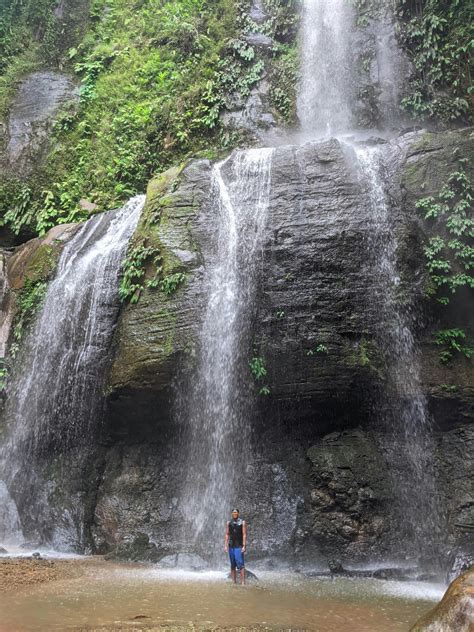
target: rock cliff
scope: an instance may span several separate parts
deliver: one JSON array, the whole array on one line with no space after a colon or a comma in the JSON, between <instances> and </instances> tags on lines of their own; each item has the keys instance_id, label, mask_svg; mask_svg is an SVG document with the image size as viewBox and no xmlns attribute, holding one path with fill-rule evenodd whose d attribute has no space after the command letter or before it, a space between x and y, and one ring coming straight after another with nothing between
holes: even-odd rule
<instances>
[{"instance_id":1,"label":"rock cliff","mask_svg":"<svg viewBox=\"0 0 474 632\"><path fill-rule=\"evenodd\" d=\"M249 359L257 352L266 362L268 395L258 395L258 386L247 396L256 402L252 426L254 450L243 458L244 476L236 495L251 526L252 555L265 559L270 553L310 563L335 557L349 561L376 559L392 550L398 533L392 485L384 451L384 429L378 425L374 409L388 371L378 342L380 311L375 294L370 232L376 230L351 146L333 140L300 146L285 146L275 149L272 171L271 199ZM172 293L145 284L138 303L123 306L114 336L106 389L106 417L96 436L80 448L49 458L43 469L49 481L46 493L52 512L39 530L30 515L23 521L27 537L55 541L74 548L155 561L190 547L182 519L180 486L186 465L175 404L181 383L191 372L196 358L197 333L204 314L204 270L214 251L216 237L213 201L210 197L211 162L198 158L151 181L146 206L133 239L142 239L160 255L162 279L179 273L184 281ZM456 153L467 157L472 150L472 130L436 134L410 133L384 145L383 151L389 168L391 224L397 238L399 267L404 300L420 306L421 324L416 334L422 342L422 379L436 427L436 463L449 522L448 544L453 547L463 542L462 524L472 522L473 501L469 482L472 453L472 368L467 360L457 359L449 366L440 365L432 339L434 329L451 314L435 311L424 295L425 283L422 244L428 229L415 205L418 198L439 190L456 163ZM144 280L154 280L157 271L150 262ZM467 309L457 317L467 325ZM456 384L456 389L443 389L442 384ZM23 249L11 261L21 261ZM67 543L60 535L68 527Z\"/></svg>"},{"instance_id":2,"label":"rock cliff","mask_svg":"<svg viewBox=\"0 0 474 632\"><path fill-rule=\"evenodd\" d=\"M269 396L260 396L253 425L255 452L246 462L246 475L238 496L252 527L252 542L260 557L276 546L282 554L308 552L362 559L388 551L397 530L390 479L383 451L383 429L378 427L373 408L378 390L383 387L386 372L375 332L380 312L373 300L375 279L371 273L370 234L374 227L350 149L334 140L300 147L279 147L274 154L272 178L272 193L253 342L268 370ZM108 448L93 528L95 541L104 550L144 533L156 545L155 558L187 545L180 528L179 472L187 465L180 460L179 427L172 405L182 380L192 368L203 307L203 273L215 240L208 160L191 161L179 174L170 174L167 183L151 183L146 213L160 217L148 231L160 248L170 272L183 271L187 280L172 296L147 288L137 305L124 307L115 338L114 356L108 384ZM473 505L468 489L472 404L471 365L462 359L447 367L441 365L431 339L438 318L424 297L423 237L428 230L415 206L417 198L438 190L455 164L454 146L465 156L472 146L469 131L438 134L408 134L385 147L391 163L391 214L397 241L403 289L413 302L423 306L424 324L417 333L423 341L423 379L436 425L437 467L449 516L451 545L460 540L459 522L469 522ZM456 382L455 393L441 389L441 384ZM279 526L269 530L268 521Z\"/></svg>"}]
</instances>

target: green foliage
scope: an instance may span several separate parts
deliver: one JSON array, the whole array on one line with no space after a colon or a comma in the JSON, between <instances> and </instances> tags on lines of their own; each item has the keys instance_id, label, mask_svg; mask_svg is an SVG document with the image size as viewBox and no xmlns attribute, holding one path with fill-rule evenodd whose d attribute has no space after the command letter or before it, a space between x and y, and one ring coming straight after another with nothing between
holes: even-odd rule
<instances>
[{"instance_id":1,"label":"green foliage","mask_svg":"<svg viewBox=\"0 0 474 632\"><path fill-rule=\"evenodd\" d=\"M350 0L354 6L357 12L357 23L359 27L367 27L376 10L377 9L376 0Z\"/></svg>"},{"instance_id":2,"label":"green foliage","mask_svg":"<svg viewBox=\"0 0 474 632\"><path fill-rule=\"evenodd\" d=\"M474 222L472 214L473 189L469 179L464 171L459 170L452 173L436 198L429 197L419 200L416 205L419 210L423 211L425 219L429 219L434 223L433 229L436 234L430 238L424 248L427 266L433 285L433 293L441 304L449 304L449 297L445 295L446 291L453 293L460 288L468 286L474 289L474 279L472 273L474 266L474 249L471 242L474 237Z\"/></svg>"},{"instance_id":3,"label":"green foliage","mask_svg":"<svg viewBox=\"0 0 474 632\"><path fill-rule=\"evenodd\" d=\"M23 287L17 294L17 309L12 330L13 342L10 348L10 356L15 357L21 342L27 329L40 309L47 291L47 282L42 280L34 281L27 279Z\"/></svg>"},{"instance_id":4,"label":"green foliage","mask_svg":"<svg viewBox=\"0 0 474 632\"><path fill-rule=\"evenodd\" d=\"M259 394L263 396L267 396L272 392L268 385L262 383L268 372L265 363L264 358L259 356L255 356L250 360L249 364L253 378L254 378L255 382L260 383Z\"/></svg>"},{"instance_id":5,"label":"green foliage","mask_svg":"<svg viewBox=\"0 0 474 632\"><path fill-rule=\"evenodd\" d=\"M119 288L119 295L122 301L137 304L145 287L150 288L159 289L169 296L175 293L179 287L183 284L186 279L185 274L180 272L172 274L162 277L163 270L161 252L155 247L148 245L146 239L139 238L138 242L131 245L128 250L126 258L122 265L123 272L121 282ZM155 276L151 279L145 280L148 265L155 267Z\"/></svg>"},{"instance_id":6,"label":"green foliage","mask_svg":"<svg viewBox=\"0 0 474 632\"><path fill-rule=\"evenodd\" d=\"M0 364L0 392L5 390L6 384L8 377L8 371L7 367L2 364L1 366Z\"/></svg>"},{"instance_id":7,"label":"green foliage","mask_svg":"<svg viewBox=\"0 0 474 632\"><path fill-rule=\"evenodd\" d=\"M211 149L231 148L240 141L239 134L222 128L220 113L247 99L251 90L266 71L271 81L271 100L283 120L291 122L295 119L297 56L296 36L298 25L300 0L265 0L272 17L264 24L257 25L249 18L249 0L141 0L131 3L127 0L66 0L65 16L60 25L67 30L59 37L55 36L54 0L7 0L7 8L1 13L3 33L9 33L3 48L4 77L0 78L0 113L8 110L15 85L25 72L46 65L65 69L76 75L80 88L80 105L67 106L57 115L50 151L46 161L26 184L14 179L0 187L0 218L16 233L43 233L56 224L86 220L89 214L80 204L81 198L95 203L100 210L122 205L129 197L144 190L151 177L197 153ZM275 39L275 49L257 59L256 51L244 37L257 29Z\"/></svg>"},{"instance_id":8,"label":"green foliage","mask_svg":"<svg viewBox=\"0 0 474 632\"><path fill-rule=\"evenodd\" d=\"M152 261L158 267L157 276L161 270L161 255L157 249L147 245L144 239L130 246L126 258L123 263L123 272L119 290L120 299L134 304L138 302L145 285L144 282L146 271L146 263ZM154 281L149 281L149 287L154 287Z\"/></svg>"},{"instance_id":9,"label":"green foliage","mask_svg":"<svg viewBox=\"0 0 474 632\"><path fill-rule=\"evenodd\" d=\"M455 393L459 390L457 385L453 384L441 384L440 387L443 391L450 393Z\"/></svg>"},{"instance_id":10,"label":"green foliage","mask_svg":"<svg viewBox=\"0 0 474 632\"><path fill-rule=\"evenodd\" d=\"M267 34L278 42L291 44L296 41L299 28L300 18L302 6L302 0L264 0L264 5L270 17L265 26Z\"/></svg>"},{"instance_id":11,"label":"green foliage","mask_svg":"<svg viewBox=\"0 0 474 632\"><path fill-rule=\"evenodd\" d=\"M474 33L473 20L474 6L471 0L399 0L399 12L401 27L401 39L413 63L414 71L411 81L409 94L402 100L402 107L418 118L423 119L433 118L446 122L466 118L472 102L471 69L470 62L474 45Z\"/></svg>"},{"instance_id":12,"label":"green foliage","mask_svg":"<svg viewBox=\"0 0 474 632\"><path fill-rule=\"evenodd\" d=\"M57 4L56 0L3 0L0 10L0 70L4 71L11 59L25 53L28 48L38 46L39 56L45 61L53 61L57 56L59 33L59 24L54 15L54 9Z\"/></svg>"},{"instance_id":13,"label":"green foliage","mask_svg":"<svg viewBox=\"0 0 474 632\"><path fill-rule=\"evenodd\" d=\"M316 354L328 355L328 349L326 345L322 344L318 344L314 349L310 349L308 350L306 355L308 356L312 356Z\"/></svg>"},{"instance_id":14,"label":"green foliage","mask_svg":"<svg viewBox=\"0 0 474 632\"><path fill-rule=\"evenodd\" d=\"M219 115L228 102L228 93L239 91L246 95L262 73L263 65L254 59L256 53L238 36L235 0L141 0L132 4L126 0L92 0L89 13L82 19L90 25L83 38L69 39L69 47L61 58L61 66L68 66L80 83L80 108L67 109L58 116L51 151L46 164L29 184L28 205L18 183L0 191L4 219L16 232L25 227L37 232L43 232L55 224L86 219L87 214L78 203L84 198L96 203L100 209L118 206L131 196L144 189L151 176L183 160L186 156L219 144ZM15 71L4 90L0 81L0 105L9 103L12 85L21 77ZM22 16L34 2L14 0L17 14ZM51 16L56 2L40 0L44 17ZM32 66L44 63L37 47L45 43L41 36L32 60ZM19 57L16 48L6 62L8 71ZM24 36L28 42L35 38Z\"/></svg>"},{"instance_id":15,"label":"green foliage","mask_svg":"<svg viewBox=\"0 0 474 632\"><path fill-rule=\"evenodd\" d=\"M184 282L186 278L185 273L175 273L175 274L164 277L160 284L160 289L168 296L173 294Z\"/></svg>"},{"instance_id":16,"label":"green foliage","mask_svg":"<svg viewBox=\"0 0 474 632\"><path fill-rule=\"evenodd\" d=\"M474 349L470 346L465 344L466 338L466 333L462 330L454 327L453 329L441 330L436 333L435 342L438 346L442 346L443 348L440 353L440 358L443 363L449 363L452 359L455 352L460 353L469 359L474 353Z\"/></svg>"},{"instance_id":17,"label":"green foliage","mask_svg":"<svg viewBox=\"0 0 474 632\"><path fill-rule=\"evenodd\" d=\"M250 361L249 365L253 376L255 380L259 381L267 375L267 371L263 357L253 357Z\"/></svg>"},{"instance_id":18,"label":"green foliage","mask_svg":"<svg viewBox=\"0 0 474 632\"><path fill-rule=\"evenodd\" d=\"M280 116L283 123L290 124L296 123L296 92L299 80L299 64L298 35L302 4L301 0L265 0L265 7L270 17L263 25L249 24L249 30L258 31L272 38L275 43L270 55L267 65L268 76L270 85L269 97L272 105Z\"/></svg>"},{"instance_id":19,"label":"green foliage","mask_svg":"<svg viewBox=\"0 0 474 632\"><path fill-rule=\"evenodd\" d=\"M296 108L296 90L299 80L299 53L296 45L280 44L274 50L274 59L271 65L270 72L270 97L272 104L285 122L290 123L294 123L297 117Z\"/></svg>"},{"instance_id":20,"label":"green foliage","mask_svg":"<svg viewBox=\"0 0 474 632\"><path fill-rule=\"evenodd\" d=\"M474 266L474 250L472 241L474 237L474 221L472 217L473 188L465 172L461 169L451 173L447 181L437 196L424 198L418 201L416 207L423 212L425 218L431 222L433 235L428 239L424 249L427 269L430 275L431 285L429 294L436 299L438 303L444 306L450 304L450 296L463 289L474 288L474 277L472 273ZM457 327L438 331L435 338L436 344L443 347L439 357L443 363L449 362L456 351L469 358L473 354L469 344L464 344L466 333Z\"/></svg>"}]
</instances>

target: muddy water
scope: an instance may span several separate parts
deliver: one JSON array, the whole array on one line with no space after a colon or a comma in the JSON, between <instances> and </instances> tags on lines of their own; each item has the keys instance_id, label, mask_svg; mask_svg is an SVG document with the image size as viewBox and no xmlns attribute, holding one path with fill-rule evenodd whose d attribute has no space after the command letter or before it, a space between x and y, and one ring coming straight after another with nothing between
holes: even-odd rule
<instances>
[{"instance_id":1,"label":"muddy water","mask_svg":"<svg viewBox=\"0 0 474 632\"><path fill-rule=\"evenodd\" d=\"M292 574L260 573L260 583L244 587L229 585L224 572L194 573L155 570L151 567L118 565L97 561L85 565L83 576L24 588L0 595L0 632L101 629L113 630L150 629L160 626L204 629L237 626L274 630L281 629L312 630L316 632L386 632L405 631L441 597L442 587L429 585L367 580L350 580L308 579Z\"/></svg>"}]
</instances>

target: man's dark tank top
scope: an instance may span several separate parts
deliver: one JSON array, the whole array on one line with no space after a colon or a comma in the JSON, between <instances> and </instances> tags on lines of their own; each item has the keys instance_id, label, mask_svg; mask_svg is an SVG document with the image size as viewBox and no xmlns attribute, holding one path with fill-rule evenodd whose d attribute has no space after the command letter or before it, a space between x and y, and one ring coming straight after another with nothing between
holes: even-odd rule
<instances>
[{"instance_id":1,"label":"man's dark tank top","mask_svg":"<svg viewBox=\"0 0 474 632\"><path fill-rule=\"evenodd\" d=\"M238 519L237 521L231 520L229 523L229 546L232 548L243 547L243 519Z\"/></svg>"}]
</instances>

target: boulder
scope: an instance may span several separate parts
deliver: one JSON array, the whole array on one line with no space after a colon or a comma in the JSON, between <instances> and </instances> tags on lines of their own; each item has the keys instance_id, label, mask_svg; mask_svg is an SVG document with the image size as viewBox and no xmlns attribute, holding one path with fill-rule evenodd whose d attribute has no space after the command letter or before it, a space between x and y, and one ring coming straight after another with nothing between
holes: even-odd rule
<instances>
[{"instance_id":1,"label":"boulder","mask_svg":"<svg viewBox=\"0 0 474 632\"><path fill-rule=\"evenodd\" d=\"M59 109L67 103L78 101L78 91L70 77L64 74L47 70L32 73L24 78L20 83L17 93L10 108L7 136L8 140L6 148L6 170L16 176L27 177L38 167L48 150L53 123Z\"/></svg>"},{"instance_id":2,"label":"boulder","mask_svg":"<svg viewBox=\"0 0 474 632\"><path fill-rule=\"evenodd\" d=\"M160 556L160 553L156 546L145 533L138 533L132 540L122 542L111 552L107 554L106 559L126 561L140 561L157 562Z\"/></svg>"},{"instance_id":3,"label":"boulder","mask_svg":"<svg viewBox=\"0 0 474 632\"><path fill-rule=\"evenodd\" d=\"M474 627L474 567L470 567L472 568L451 583L442 600L433 610L423 617L411 628L411 632L470 632Z\"/></svg>"}]
</instances>

